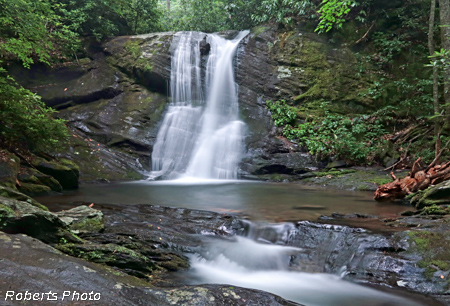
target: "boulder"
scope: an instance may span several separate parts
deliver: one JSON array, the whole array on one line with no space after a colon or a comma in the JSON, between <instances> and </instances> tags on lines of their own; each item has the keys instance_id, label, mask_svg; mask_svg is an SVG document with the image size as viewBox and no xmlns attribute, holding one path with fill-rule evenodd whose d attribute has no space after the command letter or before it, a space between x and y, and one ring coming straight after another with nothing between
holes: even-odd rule
<instances>
[{"instance_id":1,"label":"boulder","mask_svg":"<svg viewBox=\"0 0 450 306\"><path fill-rule=\"evenodd\" d=\"M430 186L427 190L420 191L413 195L410 200L411 204L415 206L418 209L422 209L428 206L437 205L450 205L450 179L434 186Z\"/></svg>"},{"instance_id":2,"label":"boulder","mask_svg":"<svg viewBox=\"0 0 450 306\"><path fill-rule=\"evenodd\" d=\"M33 168L28 168L22 167L18 176L18 179L21 184L24 183L42 185L49 187L53 191L58 192L62 192L62 187L60 183L53 177L45 174Z\"/></svg>"},{"instance_id":3,"label":"boulder","mask_svg":"<svg viewBox=\"0 0 450 306\"><path fill-rule=\"evenodd\" d=\"M83 205L71 209L58 212L55 213L70 229L78 233L95 232L101 232L104 228L104 222L103 213L99 210L94 209L85 205Z\"/></svg>"},{"instance_id":4,"label":"boulder","mask_svg":"<svg viewBox=\"0 0 450 306\"><path fill-rule=\"evenodd\" d=\"M37 293L46 293L50 292L59 298L55 301L46 300L46 294L43 301L33 301L30 305L42 306L67 304L130 305L156 305L160 306L179 305L198 305L213 306L256 305L293 306L298 304L283 299L275 295L262 291L222 285L209 285L183 286L168 288L157 288L136 278L107 267L78 258L67 256L42 242L25 235L12 235L0 232L0 253L3 257L0 261L0 292L12 291L16 294L28 292ZM13 306L24 305L23 296L21 300L8 300L7 304ZM82 293L87 297L91 296L91 301L81 301ZM64 292L69 292L69 296L62 301Z\"/></svg>"},{"instance_id":5,"label":"boulder","mask_svg":"<svg viewBox=\"0 0 450 306\"><path fill-rule=\"evenodd\" d=\"M67 241L79 242L77 238L71 234L66 224L59 219L55 214L34 206L28 202L15 200L13 199L0 196L0 230L4 232L12 234L23 233L47 243L56 243L63 239Z\"/></svg>"},{"instance_id":6,"label":"boulder","mask_svg":"<svg viewBox=\"0 0 450 306\"><path fill-rule=\"evenodd\" d=\"M78 189L79 170L78 166L71 162L67 160L62 160L59 162L53 161L49 161L42 158L37 158L37 157L33 159L32 164L36 169L43 173L51 176L57 180L64 189Z\"/></svg>"}]
</instances>

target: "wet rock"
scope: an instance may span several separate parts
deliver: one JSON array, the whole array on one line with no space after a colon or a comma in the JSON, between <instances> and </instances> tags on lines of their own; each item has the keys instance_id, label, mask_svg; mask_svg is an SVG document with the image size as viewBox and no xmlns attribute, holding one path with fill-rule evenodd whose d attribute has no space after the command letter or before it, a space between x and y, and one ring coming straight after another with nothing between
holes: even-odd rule
<instances>
[{"instance_id":1,"label":"wet rock","mask_svg":"<svg viewBox=\"0 0 450 306\"><path fill-rule=\"evenodd\" d=\"M104 57L97 57L96 60L86 65L70 65L54 69L41 65L35 65L29 70L19 67L15 67L8 69L15 79L21 80L22 85L41 96L43 101L48 105L57 109L63 109L78 104L90 103L102 99L109 99L120 94L120 90L117 85L117 79L115 76L115 71L106 64Z\"/></svg>"},{"instance_id":2,"label":"wet rock","mask_svg":"<svg viewBox=\"0 0 450 306\"><path fill-rule=\"evenodd\" d=\"M168 91L168 82L170 79L170 64L171 56L169 51L174 32L167 32L165 33L154 33L142 35L121 37L114 38L103 44L103 51L110 56L108 58L108 63L113 66L118 68L129 76L135 79L141 84L153 91L165 95Z\"/></svg>"},{"instance_id":3,"label":"wet rock","mask_svg":"<svg viewBox=\"0 0 450 306\"><path fill-rule=\"evenodd\" d=\"M103 210L105 218L105 228L101 233L91 232L81 232L80 236L86 242L82 244L61 243L56 247L65 253L92 261L116 267L125 273L149 280L156 284L165 285L175 285L162 277L168 271L176 271L188 268L189 264L185 254L194 252L203 245L201 236L230 235L240 224L234 216L202 211L146 205L118 205L94 204ZM65 212L58 213L61 217Z\"/></svg>"},{"instance_id":4,"label":"wet rock","mask_svg":"<svg viewBox=\"0 0 450 306\"><path fill-rule=\"evenodd\" d=\"M246 173L252 175L256 178L274 180L276 180L276 174L297 175L303 174L318 168L318 163L310 154L294 152L296 153L277 153L264 157L252 157L244 158L241 164L241 176L245 176L249 177Z\"/></svg>"},{"instance_id":5,"label":"wet rock","mask_svg":"<svg viewBox=\"0 0 450 306\"><path fill-rule=\"evenodd\" d=\"M41 204L29 196L14 189L0 186L0 196L7 198L25 202L32 205L33 206L43 210L49 210L45 206Z\"/></svg>"},{"instance_id":6,"label":"wet rock","mask_svg":"<svg viewBox=\"0 0 450 306\"><path fill-rule=\"evenodd\" d=\"M251 34L240 44L236 64L236 80L239 85L240 112L248 127L248 134L246 138L247 153L248 159L245 163L251 163L251 158L255 156L255 161L264 156L269 156L275 153L289 153L287 152L272 152L278 141L275 136L279 134L273 124L270 113L264 104L268 100L274 101L281 100L291 101L296 106L301 105L306 111L300 114L301 119L313 114L318 108L317 101L324 99L331 102L328 109L341 113L355 113L355 111L366 111L376 106L369 100L357 94L364 88L370 88L371 81L367 77L361 78L355 77L357 60L353 53L347 48L335 48L316 35L299 30L285 31L270 27L261 26L252 29ZM349 89L343 92L341 88Z\"/></svg>"},{"instance_id":7,"label":"wet rock","mask_svg":"<svg viewBox=\"0 0 450 306\"><path fill-rule=\"evenodd\" d=\"M432 186L425 190L417 192L410 200L410 203L416 207L417 209L421 209L428 206L437 205L446 205L450 204L450 179L434 186Z\"/></svg>"},{"instance_id":8,"label":"wet rock","mask_svg":"<svg viewBox=\"0 0 450 306\"><path fill-rule=\"evenodd\" d=\"M52 213L32 205L30 203L0 196L0 230L5 232L14 234L19 233L23 233L48 243L55 243L59 242L61 238L72 241L78 241L78 239L71 234L67 227L56 215Z\"/></svg>"},{"instance_id":9,"label":"wet rock","mask_svg":"<svg viewBox=\"0 0 450 306\"><path fill-rule=\"evenodd\" d=\"M79 170L78 166L71 162L67 160L61 160L59 163L55 161L50 161L40 158L36 158L32 162L33 166L38 170L43 173L51 176L55 178L60 184L64 189L78 189Z\"/></svg>"},{"instance_id":10,"label":"wet rock","mask_svg":"<svg viewBox=\"0 0 450 306\"><path fill-rule=\"evenodd\" d=\"M67 305L75 303L83 304L114 305L156 305L160 306L177 305L204 305L208 306L223 305L280 305L287 306L299 304L287 301L277 296L261 291L220 285L186 286L163 289L153 287L139 279L105 266L68 256L41 242L25 235L12 235L0 232L0 252L2 256L0 263L0 295L4 298L7 292L15 291L13 294L30 292L35 293L45 293L52 292L52 296L56 295L57 300L46 300L46 295L42 301L7 300L8 305ZM88 299L91 292L91 300L81 300L83 293ZM67 294L62 301L65 292ZM99 300L93 300L94 296Z\"/></svg>"},{"instance_id":11,"label":"wet rock","mask_svg":"<svg viewBox=\"0 0 450 306\"><path fill-rule=\"evenodd\" d=\"M156 296L161 298L171 305L202 305L209 306L248 305L263 306L267 305L282 306L295 306L293 305L301 306L300 304L285 300L275 295L263 291L226 286L214 285L205 285L201 286L191 286L183 288L177 288L157 291L153 290Z\"/></svg>"},{"instance_id":12,"label":"wet rock","mask_svg":"<svg viewBox=\"0 0 450 306\"><path fill-rule=\"evenodd\" d=\"M63 189L61 185L56 179L49 175L47 175L33 168L29 168L21 167L18 177L19 182L23 185L22 183L42 185L49 187L52 191L59 192Z\"/></svg>"},{"instance_id":13,"label":"wet rock","mask_svg":"<svg viewBox=\"0 0 450 306\"><path fill-rule=\"evenodd\" d=\"M65 244L61 243L55 247L59 250L72 256L83 258L90 261L103 264L114 267L116 267L129 274L137 277L146 278L156 267L152 260L138 252L119 245L111 244L90 244L92 243L76 244L69 243Z\"/></svg>"},{"instance_id":14,"label":"wet rock","mask_svg":"<svg viewBox=\"0 0 450 306\"><path fill-rule=\"evenodd\" d=\"M328 164L327 164L326 168L328 169L337 168L343 168L348 167L348 165L346 161L342 160L335 160L337 161L333 161Z\"/></svg>"},{"instance_id":15,"label":"wet rock","mask_svg":"<svg viewBox=\"0 0 450 306\"><path fill-rule=\"evenodd\" d=\"M104 220L103 213L99 210L94 209L88 206L83 205L71 209L55 213L70 229L76 233L99 232L104 230Z\"/></svg>"},{"instance_id":16,"label":"wet rock","mask_svg":"<svg viewBox=\"0 0 450 306\"><path fill-rule=\"evenodd\" d=\"M28 183L22 182L18 188L19 191L27 195L32 197L36 196L49 195L51 192L51 188L47 186L39 184Z\"/></svg>"}]
</instances>

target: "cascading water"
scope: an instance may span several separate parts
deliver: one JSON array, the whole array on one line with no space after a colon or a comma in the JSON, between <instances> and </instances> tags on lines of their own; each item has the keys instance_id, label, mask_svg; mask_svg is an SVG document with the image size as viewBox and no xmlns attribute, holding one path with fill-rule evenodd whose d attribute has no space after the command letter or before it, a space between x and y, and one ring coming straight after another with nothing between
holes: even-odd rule
<instances>
[{"instance_id":1,"label":"cascading water","mask_svg":"<svg viewBox=\"0 0 450 306\"><path fill-rule=\"evenodd\" d=\"M242 154L245 125L238 117L238 108L237 87L234 79L233 60L239 42L247 35L249 31L242 31L234 40L227 40L217 35L192 32L185 32L177 33L172 44L176 46L172 52L171 81L171 93L172 101L158 133L152 156L152 171L150 178L174 179L185 176L206 179L236 179L238 166ZM209 55L206 62L206 69L202 69L202 55L200 51L200 42L210 46Z\"/></svg>"}]
</instances>

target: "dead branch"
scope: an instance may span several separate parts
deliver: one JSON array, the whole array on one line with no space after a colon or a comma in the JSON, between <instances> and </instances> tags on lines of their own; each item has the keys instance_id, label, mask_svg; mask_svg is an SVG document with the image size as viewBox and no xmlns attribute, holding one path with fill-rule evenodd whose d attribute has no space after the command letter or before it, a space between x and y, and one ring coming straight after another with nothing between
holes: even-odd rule
<instances>
[{"instance_id":1,"label":"dead branch","mask_svg":"<svg viewBox=\"0 0 450 306\"><path fill-rule=\"evenodd\" d=\"M425 170L420 170L420 166L421 158L418 158L414 163L410 173L404 178L400 179L395 176L393 172L390 174L393 180L392 182L379 186L374 195L374 199L377 201L392 201L403 198L408 195L417 191L426 189L430 186L450 179L450 161L437 165L432 165L437 161L433 161ZM446 145L450 144L450 141L446 144Z\"/></svg>"}]
</instances>

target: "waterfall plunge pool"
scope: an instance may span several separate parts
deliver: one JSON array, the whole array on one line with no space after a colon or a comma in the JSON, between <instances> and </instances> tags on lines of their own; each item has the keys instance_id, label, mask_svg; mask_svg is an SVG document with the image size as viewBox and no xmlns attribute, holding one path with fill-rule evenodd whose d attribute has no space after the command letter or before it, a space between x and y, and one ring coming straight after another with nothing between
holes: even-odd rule
<instances>
[{"instance_id":1,"label":"waterfall plunge pool","mask_svg":"<svg viewBox=\"0 0 450 306\"><path fill-rule=\"evenodd\" d=\"M408 209L408 206L389 203L379 203L372 200L372 193L368 192L329 190L322 188L307 187L301 184L289 183L274 183L249 181L215 180L185 179L166 181L138 181L121 183L81 185L79 190L65 192L60 196L54 196L38 197L37 200L48 206L50 210L59 210L74 206L69 203L85 202L94 203L127 204L146 204L223 212L236 212L249 217L254 220L273 222L308 220L315 220L322 215L329 215L335 212L346 214L355 213L376 215L388 218Z\"/></svg>"}]
</instances>

